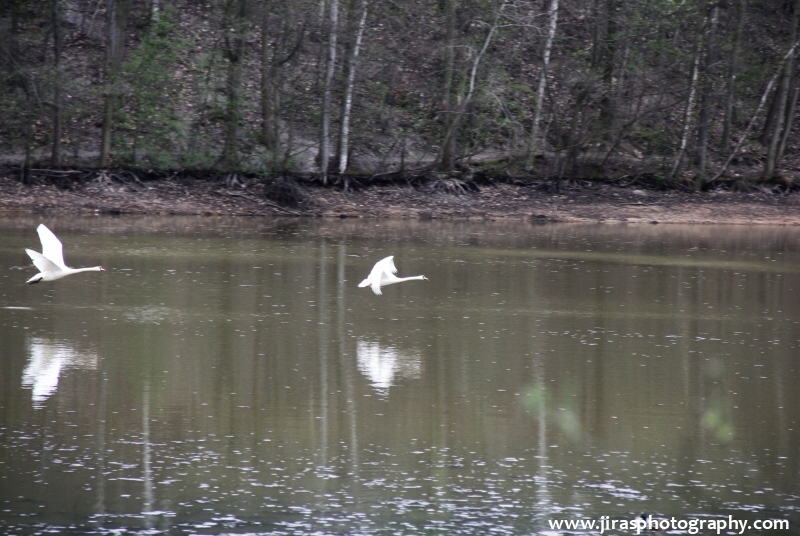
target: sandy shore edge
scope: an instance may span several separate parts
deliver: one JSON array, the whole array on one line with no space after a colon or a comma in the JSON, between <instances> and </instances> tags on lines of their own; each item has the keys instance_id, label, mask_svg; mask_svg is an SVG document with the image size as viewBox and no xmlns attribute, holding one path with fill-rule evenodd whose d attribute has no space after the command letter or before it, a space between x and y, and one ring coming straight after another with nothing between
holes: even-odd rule
<instances>
[{"instance_id":1,"label":"sandy shore edge","mask_svg":"<svg viewBox=\"0 0 800 536\"><path fill-rule=\"evenodd\" d=\"M0 215L29 214L74 215L88 214L135 215L183 215L269 217L382 218L432 220L513 220L547 222L598 222L769 225L800 225L800 193L777 193L773 191L739 192L723 190L700 193L624 188L601 184L550 191L528 186L497 184L483 186L476 192L456 194L402 185L376 186L348 192L333 188L302 187L302 200L295 206L282 205L268 198L258 186L231 187L207 181L179 181L162 180L136 184L89 184L63 189L51 184L28 185L6 178L0 180Z\"/></svg>"}]
</instances>

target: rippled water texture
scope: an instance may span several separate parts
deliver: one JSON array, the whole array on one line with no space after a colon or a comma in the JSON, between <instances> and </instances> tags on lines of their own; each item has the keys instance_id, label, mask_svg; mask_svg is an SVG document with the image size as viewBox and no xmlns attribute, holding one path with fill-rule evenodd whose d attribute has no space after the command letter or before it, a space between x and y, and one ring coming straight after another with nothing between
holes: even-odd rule
<instances>
[{"instance_id":1,"label":"rippled water texture","mask_svg":"<svg viewBox=\"0 0 800 536\"><path fill-rule=\"evenodd\" d=\"M35 272L23 250L39 246L35 228L40 219L0 220L0 532L144 533L395 534L552 534L550 520L649 515L684 518L723 515L743 519L800 519L800 380L800 230L784 227L553 225L368 221L278 221L163 218L43 220L64 241L66 262L75 267L103 264L106 273L81 273L53 283L23 284ZM385 287L382 297L357 286L378 259L394 254L400 277L423 274L430 279Z\"/></svg>"}]
</instances>

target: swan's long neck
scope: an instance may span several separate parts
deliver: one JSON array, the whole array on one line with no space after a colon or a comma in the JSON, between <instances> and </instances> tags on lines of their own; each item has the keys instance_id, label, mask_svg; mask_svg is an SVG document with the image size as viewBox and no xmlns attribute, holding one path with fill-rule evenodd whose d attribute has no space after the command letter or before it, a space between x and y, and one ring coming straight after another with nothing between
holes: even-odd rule
<instances>
[{"instance_id":1,"label":"swan's long neck","mask_svg":"<svg viewBox=\"0 0 800 536\"><path fill-rule=\"evenodd\" d=\"M427 278L423 275L418 275L420 276L414 276L401 278L397 278L394 282L400 282L412 280L423 280Z\"/></svg>"},{"instance_id":2,"label":"swan's long neck","mask_svg":"<svg viewBox=\"0 0 800 536\"><path fill-rule=\"evenodd\" d=\"M106 271L100 266L95 266L97 267L75 268L70 268L67 270L69 274L74 274L83 272L94 271Z\"/></svg>"}]
</instances>

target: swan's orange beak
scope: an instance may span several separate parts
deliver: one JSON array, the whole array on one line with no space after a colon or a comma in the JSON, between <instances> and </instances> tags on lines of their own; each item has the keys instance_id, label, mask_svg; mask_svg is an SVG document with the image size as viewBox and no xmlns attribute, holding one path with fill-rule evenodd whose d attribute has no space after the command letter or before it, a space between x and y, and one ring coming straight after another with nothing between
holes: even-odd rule
<instances>
[{"instance_id":1,"label":"swan's orange beak","mask_svg":"<svg viewBox=\"0 0 800 536\"><path fill-rule=\"evenodd\" d=\"M99 267L100 271L106 271L103 267Z\"/></svg>"},{"instance_id":2,"label":"swan's orange beak","mask_svg":"<svg viewBox=\"0 0 800 536\"><path fill-rule=\"evenodd\" d=\"M422 278L424 280L428 280L428 278L423 275Z\"/></svg>"}]
</instances>

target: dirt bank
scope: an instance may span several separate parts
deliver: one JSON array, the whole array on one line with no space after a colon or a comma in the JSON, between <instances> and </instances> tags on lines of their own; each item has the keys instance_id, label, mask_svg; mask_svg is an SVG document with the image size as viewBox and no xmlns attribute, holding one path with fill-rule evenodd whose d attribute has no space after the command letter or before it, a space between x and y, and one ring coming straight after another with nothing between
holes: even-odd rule
<instances>
[{"instance_id":1,"label":"dirt bank","mask_svg":"<svg viewBox=\"0 0 800 536\"><path fill-rule=\"evenodd\" d=\"M529 220L571 222L687 223L765 224L800 225L800 192L783 193L774 189L752 190L748 192L721 190L699 193L672 190L662 191L633 186L623 187L600 183L582 182L523 185L505 183L483 184L473 191L455 193L435 182L412 186L400 183L344 191L340 188L325 188L311 184L296 186L297 205L283 205L265 183L257 181L214 181L182 178L139 181L94 180L82 183L41 182L30 185L21 184L14 176L0 177L0 214L116 214L347 217L437 219Z\"/></svg>"}]
</instances>

